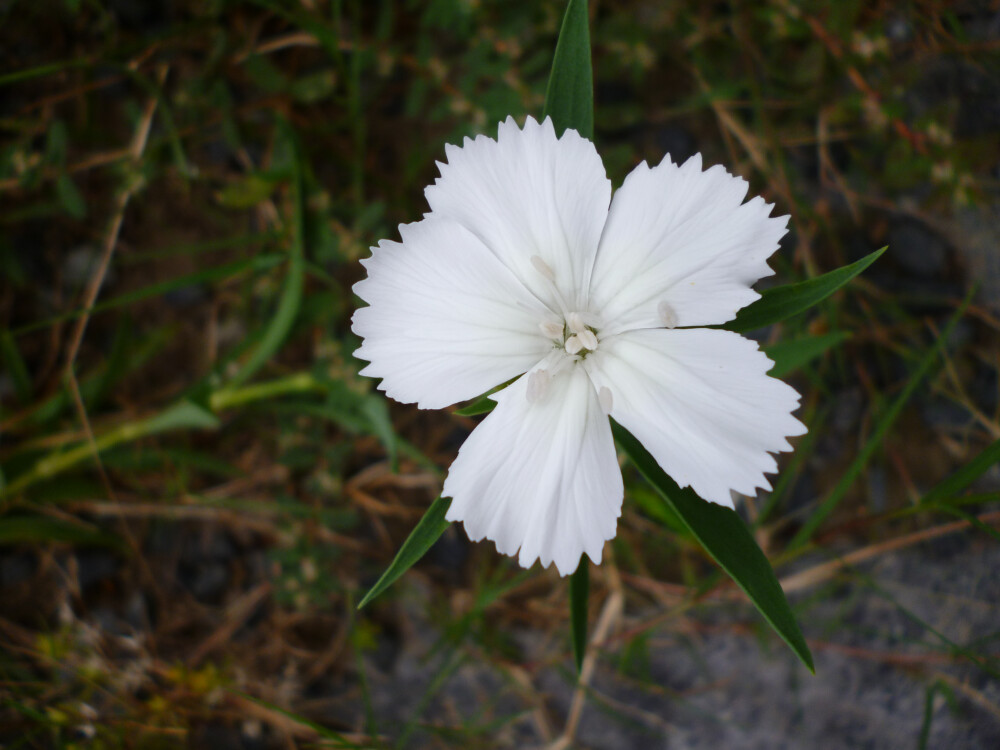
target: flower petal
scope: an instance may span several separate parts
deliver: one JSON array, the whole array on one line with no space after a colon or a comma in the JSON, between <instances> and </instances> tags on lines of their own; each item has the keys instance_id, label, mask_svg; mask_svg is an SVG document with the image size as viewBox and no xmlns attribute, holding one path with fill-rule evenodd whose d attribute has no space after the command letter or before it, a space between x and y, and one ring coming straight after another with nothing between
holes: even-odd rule
<instances>
[{"instance_id":1,"label":"flower petal","mask_svg":"<svg viewBox=\"0 0 1000 750\"><path fill-rule=\"evenodd\" d=\"M417 223L399 226L402 243L383 241L363 263L369 277L355 285L354 291L371 306L356 310L351 327L364 341L354 356L370 362L361 374L383 379L380 388L397 401L417 404L422 408L440 408L474 397L532 368L553 346L538 328L548 312L472 233L455 222L429 217Z\"/></svg>"},{"instance_id":2,"label":"flower petal","mask_svg":"<svg viewBox=\"0 0 1000 750\"><path fill-rule=\"evenodd\" d=\"M714 325L733 319L737 311L760 297L749 287L760 278L773 274L766 261L786 231L788 216L768 218L773 206L758 197L742 205L748 184L717 165L703 172L700 154L677 166L667 156L660 165L650 169L644 162L634 169L614 196L595 263L591 287L591 304L606 320L605 335L636 328Z\"/></svg>"},{"instance_id":3,"label":"flower petal","mask_svg":"<svg viewBox=\"0 0 1000 750\"><path fill-rule=\"evenodd\" d=\"M707 329L678 330L648 329L622 333L602 341L600 349L584 360L596 387L608 387L612 394L611 416L634 435L680 486L691 486L701 498L732 507L731 490L753 496L756 487L771 489L763 474L777 471L771 452L792 450L785 437L803 434L807 428L790 413L798 407L799 397L795 390L781 381L765 375L773 364L753 341L727 331Z\"/></svg>"},{"instance_id":4,"label":"flower petal","mask_svg":"<svg viewBox=\"0 0 1000 750\"><path fill-rule=\"evenodd\" d=\"M434 215L453 219L469 229L553 311L563 313L581 309L612 192L601 160L592 143L569 129L557 140L550 118L540 124L528 116L522 131L511 117L500 124L497 141L484 136L465 140L463 147L446 145L447 163L438 163L442 176L424 192ZM563 303L553 294L551 282L546 278L545 266L551 269ZM545 264L532 263L533 256Z\"/></svg>"},{"instance_id":5,"label":"flower petal","mask_svg":"<svg viewBox=\"0 0 1000 750\"><path fill-rule=\"evenodd\" d=\"M607 417L602 413L596 392L582 367L571 366L552 378L545 395L529 404L527 375L493 397L499 405L472 433L460 450L444 484L443 495L454 498L446 519L463 521L470 540L492 539L502 554L514 555L520 547L519 564L527 569L538 558L546 568L553 560L562 576L574 572L584 551L595 563L600 563L604 541L614 537L623 499L623 482Z\"/></svg>"}]
</instances>

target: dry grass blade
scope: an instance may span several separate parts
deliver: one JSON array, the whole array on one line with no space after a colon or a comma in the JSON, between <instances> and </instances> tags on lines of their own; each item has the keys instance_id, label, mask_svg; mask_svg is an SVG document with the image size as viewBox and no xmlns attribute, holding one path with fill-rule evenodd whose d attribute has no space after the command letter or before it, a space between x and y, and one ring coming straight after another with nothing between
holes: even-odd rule
<instances>
[{"instance_id":1,"label":"dry grass blade","mask_svg":"<svg viewBox=\"0 0 1000 750\"><path fill-rule=\"evenodd\" d=\"M586 691L593 677L599 653L599 648L613 632L620 620L624 609L624 588L613 561L608 554L604 567L605 576L609 586L610 592L604 604L590 640L590 647L584 659L562 734L549 746L549 750L563 750L572 747L586 701Z\"/></svg>"},{"instance_id":2,"label":"dry grass blade","mask_svg":"<svg viewBox=\"0 0 1000 750\"><path fill-rule=\"evenodd\" d=\"M781 586L786 593L804 590L831 579L844 569L875 558L886 553L904 548L930 540L972 528L973 524L967 521L956 521L881 542L856 550L836 560L821 564L794 574L780 580ZM983 514L977 518L979 522L992 525L1000 524L1000 511Z\"/></svg>"}]
</instances>

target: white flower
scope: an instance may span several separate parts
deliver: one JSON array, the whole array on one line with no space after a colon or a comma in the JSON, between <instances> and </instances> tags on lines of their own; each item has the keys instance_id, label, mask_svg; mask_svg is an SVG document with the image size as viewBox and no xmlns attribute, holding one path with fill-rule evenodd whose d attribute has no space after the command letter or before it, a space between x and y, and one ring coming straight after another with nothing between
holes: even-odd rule
<instances>
[{"instance_id":1,"label":"white flower","mask_svg":"<svg viewBox=\"0 0 1000 750\"><path fill-rule=\"evenodd\" d=\"M440 177L425 193L431 209L420 222L399 226L402 242L382 241L364 263L369 276L353 288L369 305L355 312L352 329L365 341L355 355L370 362L361 373L382 379L381 388L395 400L437 409L473 398L519 375L513 383L492 397L498 404L465 441L444 483L443 496L454 498L446 518L463 522L472 541L488 538L527 568L537 559L566 575L576 569L583 552L598 564L605 541L614 537L624 494L608 414L639 439L669 475L707 500L732 507L731 491L748 494L770 486L763 474L777 470L771 452L790 450L786 437L804 433L805 427L791 414L800 400L794 389L766 374L772 364L753 341L728 331L695 327L725 323L759 296L750 285L773 272L765 263L786 231L787 217L768 218L772 207L759 197L743 203L748 184L717 165L703 172L700 155L676 166L668 157L657 167L637 166L614 195L594 145L570 129L557 140L551 121L528 120L522 130L508 117L495 141L484 136L447 148Z\"/></svg>"}]
</instances>

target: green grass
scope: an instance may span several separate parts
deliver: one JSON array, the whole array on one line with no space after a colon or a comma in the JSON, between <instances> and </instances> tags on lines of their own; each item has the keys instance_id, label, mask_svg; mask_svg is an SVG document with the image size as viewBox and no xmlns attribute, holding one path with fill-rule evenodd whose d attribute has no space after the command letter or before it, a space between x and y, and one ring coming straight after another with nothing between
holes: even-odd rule
<instances>
[{"instance_id":1,"label":"green grass","mask_svg":"<svg viewBox=\"0 0 1000 750\"><path fill-rule=\"evenodd\" d=\"M427 413L389 403L359 371L349 320L368 247L419 217L445 145L494 128L507 115L541 114L564 3L299 1L128 3L14 1L0 11L0 564L0 743L15 747L172 747L207 741L218 727L304 747L502 747L544 719L554 739L566 730L568 707L546 693L540 674L572 672L573 653L566 582L538 569L524 573L485 544L467 548L461 528L447 529L441 546L360 612L355 611L435 498L460 436L480 411ZM961 128L964 95L953 91L913 104L933 65L956 60L999 80L1000 47L979 41L945 0L904 9L854 2L728 3L590 3L595 84L594 136L615 186L639 160L660 161L665 148L695 148L743 177L790 219L791 239L773 259L778 284L806 283L886 246L891 222L904 214L937 223L990 204L1000 152L996 134ZM891 247L869 269L808 311L769 329L763 342L800 393L811 433L782 461L774 492L744 506L755 536L782 578L841 559L899 538L920 538L964 518L968 545L996 546L996 493L980 484L997 461L998 416L973 381L996 374L997 315L979 296L963 307L968 278L949 258L941 288L892 291L906 248ZM657 684L650 667L657 639L674 644L707 632L761 641L761 660L784 657L685 527L628 468L625 512L602 567L591 570L590 632L616 594L626 604L597 660L597 670L697 715L696 697ZM817 656L843 640L887 635L854 630L851 603L829 614L843 582L906 612L913 637L883 654L891 668L911 676L928 709L912 728L913 746L930 746L939 695L962 711L992 713L934 671L944 658L996 679L996 639L965 640L904 608L865 562L820 579L791 602ZM391 687L380 666L400 658L423 678L406 682L399 714L378 701ZM489 672L493 690L467 693L471 711L448 689L472 668ZM586 712L618 712L599 681L579 688ZM926 424L920 407L944 402L963 419L959 427ZM84 294L110 241L108 273L90 310ZM666 730L640 711L618 719L654 735ZM139 152L128 151L148 115L150 136ZM67 363L74 329L85 322L80 351Z\"/></svg>"}]
</instances>

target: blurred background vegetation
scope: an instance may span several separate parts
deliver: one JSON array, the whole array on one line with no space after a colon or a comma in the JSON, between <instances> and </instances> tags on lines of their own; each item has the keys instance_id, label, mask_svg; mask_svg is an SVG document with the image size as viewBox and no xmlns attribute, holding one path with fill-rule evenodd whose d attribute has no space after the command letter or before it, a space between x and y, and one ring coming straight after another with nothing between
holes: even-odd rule
<instances>
[{"instance_id":1,"label":"blurred background vegetation","mask_svg":"<svg viewBox=\"0 0 1000 750\"><path fill-rule=\"evenodd\" d=\"M303 0L0 0L0 743L7 747L592 747L1000 747L1000 497L998 395L1000 308L1000 6L995 0L591 2L598 148L616 186L639 160L684 159L697 152L741 175L793 220L774 265L781 283L809 277L890 246L872 269L818 309L761 333L763 343L799 342L788 377L803 394L802 418L812 427L768 492L741 509L779 573L817 658L817 677L806 673L627 465L625 513L601 568L592 571L591 622L596 644L578 687L572 670L565 582L552 571L525 571L452 527L417 567L362 613L355 607L438 492L443 474L475 420L388 403L358 372L348 320L367 247L420 217L445 144L541 109L563 2Z\"/></svg>"}]
</instances>

